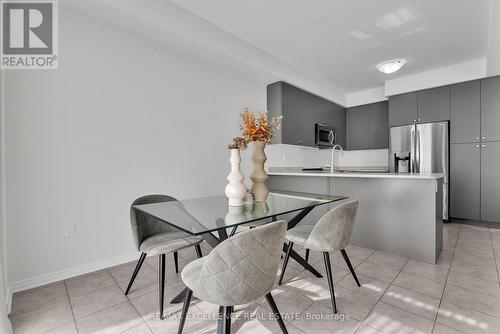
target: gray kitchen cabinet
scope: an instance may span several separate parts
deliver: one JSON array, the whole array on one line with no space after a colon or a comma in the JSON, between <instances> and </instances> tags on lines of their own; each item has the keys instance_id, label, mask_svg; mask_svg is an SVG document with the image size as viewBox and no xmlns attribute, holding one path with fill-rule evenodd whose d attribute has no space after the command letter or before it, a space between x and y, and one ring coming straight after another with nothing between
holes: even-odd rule
<instances>
[{"instance_id":1,"label":"gray kitchen cabinet","mask_svg":"<svg viewBox=\"0 0 500 334\"><path fill-rule=\"evenodd\" d=\"M480 118L481 110L481 92L480 81L478 80L458 84L451 86L450 91L450 143L479 142L480 138L481 126Z\"/></svg>"},{"instance_id":2,"label":"gray kitchen cabinet","mask_svg":"<svg viewBox=\"0 0 500 334\"><path fill-rule=\"evenodd\" d=\"M358 150L377 149L388 148L389 144L388 110L388 102L380 102L371 104L349 108L347 112L347 127L348 131L347 136L347 150Z\"/></svg>"},{"instance_id":3,"label":"gray kitchen cabinet","mask_svg":"<svg viewBox=\"0 0 500 334\"><path fill-rule=\"evenodd\" d=\"M346 137L347 133L346 122L346 109L338 105L333 105L329 117L331 126L335 128L335 144L339 144L344 148L346 148Z\"/></svg>"},{"instance_id":4,"label":"gray kitchen cabinet","mask_svg":"<svg viewBox=\"0 0 500 334\"><path fill-rule=\"evenodd\" d=\"M332 102L303 90L287 83L280 81L267 86L267 106L270 116L283 116L281 128L276 131L271 141L272 144L287 144L312 147L315 147L315 123L323 123L335 129L336 137L336 143L344 146L346 133L346 117L344 108Z\"/></svg>"},{"instance_id":5,"label":"gray kitchen cabinet","mask_svg":"<svg viewBox=\"0 0 500 334\"><path fill-rule=\"evenodd\" d=\"M481 220L489 222L500 222L500 207L499 203L500 195L500 178L498 172L500 164L500 142L486 142L481 145Z\"/></svg>"},{"instance_id":6,"label":"gray kitchen cabinet","mask_svg":"<svg viewBox=\"0 0 500 334\"><path fill-rule=\"evenodd\" d=\"M315 136L314 129L314 125L316 122L316 116L321 110L315 106L314 96L300 89L285 83L283 86L283 108L284 112L282 121L283 123L283 143L295 145L308 146L314 146Z\"/></svg>"},{"instance_id":7,"label":"gray kitchen cabinet","mask_svg":"<svg viewBox=\"0 0 500 334\"><path fill-rule=\"evenodd\" d=\"M347 138L348 142L347 149L350 150L364 150L369 149L370 143L370 110L368 104L367 105L349 108L347 114L348 134Z\"/></svg>"},{"instance_id":8,"label":"gray kitchen cabinet","mask_svg":"<svg viewBox=\"0 0 500 334\"><path fill-rule=\"evenodd\" d=\"M418 110L418 96L417 92L413 92L409 93L403 94L389 97L389 126L396 126L412 124L416 123L418 118L417 116Z\"/></svg>"},{"instance_id":9,"label":"gray kitchen cabinet","mask_svg":"<svg viewBox=\"0 0 500 334\"><path fill-rule=\"evenodd\" d=\"M417 123L424 123L442 121L446 121L450 119L450 86L445 86L436 88L424 90L418 92L418 103L417 101L418 110Z\"/></svg>"},{"instance_id":10,"label":"gray kitchen cabinet","mask_svg":"<svg viewBox=\"0 0 500 334\"><path fill-rule=\"evenodd\" d=\"M458 144L451 144L450 149L450 217L455 218L478 220L480 215L480 182L481 176L480 161L481 151L479 143L462 143Z\"/></svg>"},{"instance_id":11,"label":"gray kitchen cabinet","mask_svg":"<svg viewBox=\"0 0 500 334\"><path fill-rule=\"evenodd\" d=\"M481 80L481 136L483 141L500 141L500 76L497 76Z\"/></svg>"},{"instance_id":12,"label":"gray kitchen cabinet","mask_svg":"<svg viewBox=\"0 0 500 334\"><path fill-rule=\"evenodd\" d=\"M384 101L370 105L370 149L381 149L389 147L389 136L388 113L388 102Z\"/></svg>"}]
</instances>

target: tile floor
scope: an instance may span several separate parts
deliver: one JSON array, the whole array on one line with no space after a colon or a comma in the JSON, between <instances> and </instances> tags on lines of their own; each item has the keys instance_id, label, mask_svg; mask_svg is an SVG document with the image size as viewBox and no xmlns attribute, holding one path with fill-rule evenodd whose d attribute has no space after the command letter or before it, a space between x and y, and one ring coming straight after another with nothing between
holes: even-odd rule
<instances>
[{"instance_id":1,"label":"tile floor","mask_svg":"<svg viewBox=\"0 0 500 334\"><path fill-rule=\"evenodd\" d=\"M272 291L281 312L286 312L285 320L290 333L354 333L367 334L386 333L390 334L429 333L500 333L500 292L499 281L500 259L500 230L452 224L446 224L444 234L444 250L436 266L392 256L364 248L350 246L346 249L362 284L361 289L356 286L340 254L333 254L332 259L338 308L344 320L331 319L332 312L328 289L324 279L317 279L292 260L289 264L283 285ZM128 298L123 293L135 264L131 263L20 293L14 294L10 318L16 334L33 333L69 334L74 333L176 333L181 305L164 304L167 320L160 321L155 318L157 307L157 258L148 258L140 273ZM252 304L237 307L232 329L232 333L280 333L278 325L269 315L268 305L262 299ZM216 321L206 318L217 314L218 307L205 302L195 301L190 309L192 318L187 320L184 333L216 333ZM182 282L173 269L173 259L168 257L166 299L169 300L183 288ZM310 262L324 274L324 269L321 254L312 252ZM195 257L194 250L189 249L179 254L181 267ZM203 253L208 254L209 248L205 244Z\"/></svg>"}]
</instances>

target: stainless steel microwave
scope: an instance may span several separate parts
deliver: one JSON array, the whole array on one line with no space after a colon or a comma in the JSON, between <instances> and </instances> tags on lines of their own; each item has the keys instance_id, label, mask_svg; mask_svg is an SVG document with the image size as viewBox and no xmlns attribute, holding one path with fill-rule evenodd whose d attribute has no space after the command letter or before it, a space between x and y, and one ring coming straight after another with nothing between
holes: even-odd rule
<instances>
[{"instance_id":1,"label":"stainless steel microwave","mask_svg":"<svg viewBox=\"0 0 500 334\"><path fill-rule=\"evenodd\" d=\"M335 143L335 129L331 127L328 127L326 124L322 123L316 123L315 126L315 146L322 148L332 148Z\"/></svg>"}]
</instances>

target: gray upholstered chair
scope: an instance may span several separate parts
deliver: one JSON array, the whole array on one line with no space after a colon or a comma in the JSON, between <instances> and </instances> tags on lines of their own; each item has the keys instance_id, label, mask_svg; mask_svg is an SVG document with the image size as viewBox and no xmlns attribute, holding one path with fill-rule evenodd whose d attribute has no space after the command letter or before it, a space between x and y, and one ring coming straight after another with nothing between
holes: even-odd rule
<instances>
[{"instance_id":1,"label":"gray upholstered chair","mask_svg":"<svg viewBox=\"0 0 500 334\"><path fill-rule=\"evenodd\" d=\"M340 251L357 285L361 286L345 250L350 238L358 206L358 200L354 200L338 206L334 208L321 217L316 225L307 224L299 225L287 231L286 238L289 241L286 254L283 263L283 267L278 284L281 285L292 248L294 244L298 244L309 250L322 251L324 259L327 277L334 313L337 313L332 274L329 254L336 251Z\"/></svg>"},{"instance_id":2,"label":"gray upholstered chair","mask_svg":"<svg viewBox=\"0 0 500 334\"><path fill-rule=\"evenodd\" d=\"M201 249L199 244L204 240L200 237L195 237L184 232L141 212L133 209L134 205L139 205L163 202L176 201L173 197L165 195L149 195L138 198L134 201L130 208L130 217L133 234L137 249L142 253L136 266L124 295L128 294L139 271L147 255L159 255L159 265L158 269L159 275L159 310L160 318L163 319L163 301L164 297L165 273L166 254L173 253L176 273L178 273L178 251L188 247L194 246L198 257L202 257Z\"/></svg>"},{"instance_id":3,"label":"gray upholstered chair","mask_svg":"<svg viewBox=\"0 0 500 334\"><path fill-rule=\"evenodd\" d=\"M182 279L188 288L181 316L178 333L182 333L183 328L191 299L193 295L202 300L221 306L223 315L222 326L222 333L230 333L231 315L234 306L253 302L264 296L269 304L276 318L283 333L288 333L271 294L275 281L278 269L287 226L287 222L283 220L257 227L241 232L226 240L214 248L208 256L194 261L185 266L181 274Z\"/></svg>"}]
</instances>

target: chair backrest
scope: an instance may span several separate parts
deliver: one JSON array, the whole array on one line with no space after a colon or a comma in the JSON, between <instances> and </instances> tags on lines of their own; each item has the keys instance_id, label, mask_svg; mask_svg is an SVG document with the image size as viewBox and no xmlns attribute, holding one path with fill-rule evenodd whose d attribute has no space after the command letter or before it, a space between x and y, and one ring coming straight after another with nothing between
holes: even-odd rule
<instances>
[{"instance_id":1,"label":"chair backrest","mask_svg":"<svg viewBox=\"0 0 500 334\"><path fill-rule=\"evenodd\" d=\"M133 209L134 205L140 205L164 202L176 201L177 199L171 196L154 194L155 195L146 195L135 200L130 207L130 218L134 241L138 250L143 240L151 236L166 232L174 231L176 229L155 218Z\"/></svg>"},{"instance_id":2,"label":"chair backrest","mask_svg":"<svg viewBox=\"0 0 500 334\"><path fill-rule=\"evenodd\" d=\"M340 205L332 209L320 218L320 219L313 229L304 246L307 249L330 252L344 249L347 245L350 239L353 225L355 221L359 200L353 200Z\"/></svg>"},{"instance_id":3,"label":"chair backrest","mask_svg":"<svg viewBox=\"0 0 500 334\"><path fill-rule=\"evenodd\" d=\"M287 227L287 221L281 220L241 232L224 241L213 249L205 259L199 275L199 280L203 288L198 294L201 299L217 305L230 306L245 304L257 300L271 291L275 284Z\"/></svg>"}]
</instances>

